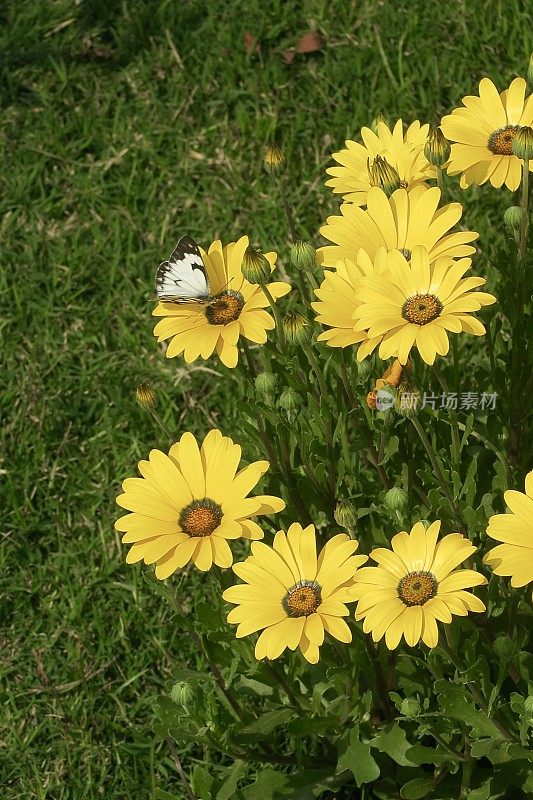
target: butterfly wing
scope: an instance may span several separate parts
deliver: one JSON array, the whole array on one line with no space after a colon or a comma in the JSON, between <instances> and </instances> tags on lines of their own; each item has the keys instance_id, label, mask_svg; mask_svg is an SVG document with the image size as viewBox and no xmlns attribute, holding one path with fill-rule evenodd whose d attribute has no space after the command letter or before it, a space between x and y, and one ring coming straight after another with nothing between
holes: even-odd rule
<instances>
[{"instance_id":1,"label":"butterfly wing","mask_svg":"<svg viewBox=\"0 0 533 800\"><path fill-rule=\"evenodd\" d=\"M187 303L203 303L210 299L210 287L204 263L198 247L192 238L184 235L179 241L168 260L161 263L156 274L156 292L160 302Z\"/></svg>"}]
</instances>

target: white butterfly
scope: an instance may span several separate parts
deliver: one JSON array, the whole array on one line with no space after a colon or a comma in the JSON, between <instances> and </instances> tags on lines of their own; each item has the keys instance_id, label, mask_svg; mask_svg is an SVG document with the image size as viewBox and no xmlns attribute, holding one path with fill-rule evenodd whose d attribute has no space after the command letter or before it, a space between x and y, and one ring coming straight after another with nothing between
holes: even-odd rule
<instances>
[{"instance_id":1,"label":"white butterfly","mask_svg":"<svg viewBox=\"0 0 533 800\"><path fill-rule=\"evenodd\" d=\"M179 241L168 260L161 263L156 274L156 291L158 299L162 302L180 303L198 303L203 304L212 300L207 272L198 246L190 236L184 236Z\"/></svg>"}]
</instances>

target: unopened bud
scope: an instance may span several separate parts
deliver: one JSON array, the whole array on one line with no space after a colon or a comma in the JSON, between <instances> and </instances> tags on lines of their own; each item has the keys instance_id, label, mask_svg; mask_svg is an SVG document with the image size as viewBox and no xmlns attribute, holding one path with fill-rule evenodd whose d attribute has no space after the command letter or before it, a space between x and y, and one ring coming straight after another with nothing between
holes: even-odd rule
<instances>
[{"instance_id":1,"label":"unopened bud","mask_svg":"<svg viewBox=\"0 0 533 800\"><path fill-rule=\"evenodd\" d=\"M300 345L306 342L310 339L310 331L311 327L306 317L297 312L289 312L283 320L283 328L287 342L293 345Z\"/></svg>"},{"instance_id":2,"label":"unopened bud","mask_svg":"<svg viewBox=\"0 0 533 800\"><path fill-rule=\"evenodd\" d=\"M523 214L524 213L521 207L517 206L510 206L504 213L504 222L507 228L511 230L518 230L520 227L522 222Z\"/></svg>"},{"instance_id":3,"label":"unopened bud","mask_svg":"<svg viewBox=\"0 0 533 800\"><path fill-rule=\"evenodd\" d=\"M449 158L451 150L450 144L444 135L440 127L431 130L424 147L424 154L428 162L433 165L441 168Z\"/></svg>"},{"instance_id":4,"label":"unopened bud","mask_svg":"<svg viewBox=\"0 0 533 800\"><path fill-rule=\"evenodd\" d=\"M248 245L244 255L241 267L242 274L249 283L254 284L262 285L266 284L271 274L271 266L264 254Z\"/></svg>"},{"instance_id":5,"label":"unopened bud","mask_svg":"<svg viewBox=\"0 0 533 800\"><path fill-rule=\"evenodd\" d=\"M501 635L496 638L493 644L493 650L499 660L507 662L514 658L518 651L518 647L514 640L507 636Z\"/></svg>"},{"instance_id":6,"label":"unopened bud","mask_svg":"<svg viewBox=\"0 0 533 800\"><path fill-rule=\"evenodd\" d=\"M314 267L316 262L315 249L308 243L298 239L292 246L290 252L290 258L291 264L301 271L308 271Z\"/></svg>"},{"instance_id":7,"label":"unopened bud","mask_svg":"<svg viewBox=\"0 0 533 800\"><path fill-rule=\"evenodd\" d=\"M512 151L515 156L522 160L527 161L533 159L533 128L528 126L524 126L519 128L514 137L512 144Z\"/></svg>"},{"instance_id":8,"label":"unopened bud","mask_svg":"<svg viewBox=\"0 0 533 800\"><path fill-rule=\"evenodd\" d=\"M300 401L299 395L292 388L288 388L282 392L279 399L279 406L286 411L291 411L295 410L298 406Z\"/></svg>"},{"instance_id":9,"label":"unopened bud","mask_svg":"<svg viewBox=\"0 0 533 800\"><path fill-rule=\"evenodd\" d=\"M400 708L401 714L406 717L411 718L417 717L421 712L421 705L418 699L412 698L406 698L402 700Z\"/></svg>"},{"instance_id":10,"label":"unopened bud","mask_svg":"<svg viewBox=\"0 0 533 800\"><path fill-rule=\"evenodd\" d=\"M277 377L275 374L267 372L260 372L255 379L255 387L258 393L265 395L269 395L274 392L278 381Z\"/></svg>"},{"instance_id":11,"label":"unopened bud","mask_svg":"<svg viewBox=\"0 0 533 800\"><path fill-rule=\"evenodd\" d=\"M379 123L382 123L388 126L387 120L382 113L378 113L378 115L371 121L370 127L374 134L379 135Z\"/></svg>"},{"instance_id":12,"label":"unopened bud","mask_svg":"<svg viewBox=\"0 0 533 800\"><path fill-rule=\"evenodd\" d=\"M356 509L350 501L344 500L338 502L334 511L334 519L340 527L350 532L354 530L357 524L358 517Z\"/></svg>"},{"instance_id":13,"label":"unopened bud","mask_svg":"<svg viewBox=\"0 0 533 800\"><path fill-rule=\"evenodd\" d=\"M371 185L381 188L389 197L394 191L400 187L401 182L400 177L396 169L390 165L384 157L377 155L371 165L368 161L368 172Z\"/></svg>"},{"instance_id":14,"label":"unopened bud","mask_svg":"<svg viewBox=\"0 0 533 800\"><path fill-rule=\"evenodd\" d=\"M148 411L154 409L157 403L157 397L155 392L149 384L143 383L136 388L135 395L138 404L143 410Z\"/></svg>"},{"instance_id":15,"label":"unopened bud","mask_svg":"<svg viewBox=\"0 0 533 800\"><path fill-rule=\"evenodd\" d=\"M396 409L399 414L406 417L415 416L420 404L421 395L419 390L407 381L402 381L398 384L396 399Z\"/></svg>"},{"instance_id":16,"label":"unopened bud","mask_svg":"<svg viewBox=\"0 0 533 800\"><path fill-rule=\"evenodd\" d=\"M172 700L186 710L190 707L194 699L194 693L188 682L177 682L172 688L170 694Z\"/></svg>"},{"instance_id":17,"label":"unopened bud","mask_svg":"<svg viewBox=\"0 0 533 800\"><path fill-rule=\"evenodd\" d=\"M266 169L270 172L278 172L285 160L284 154L280 146L275 144L267 147L265 150L263 159Z\"/></svg>"},{"instance_id":18,"label":"unopened bud","mask_svg":"<svg viewBox=\"0 0 533 800\"><path fill-rule=\"evenodd\" d=\"M400 487L394 487L387 491L384 500L384 505L390 512L401 512L407 507L408 501L408 495L406 491Z\"/></svg>"}]
</instances>

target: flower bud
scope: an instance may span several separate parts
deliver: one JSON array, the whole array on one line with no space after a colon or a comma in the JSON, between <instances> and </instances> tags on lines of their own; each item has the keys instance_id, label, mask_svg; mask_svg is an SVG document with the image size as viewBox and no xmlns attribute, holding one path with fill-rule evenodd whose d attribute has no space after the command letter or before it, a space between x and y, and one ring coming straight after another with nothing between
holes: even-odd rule
<instances>
[{"instance_id":1,"label":"flower bud","mask_svg":"<svg viewBox=\"0 0 533 800\"><path fill-rule=\"evenodd\" d=\"M154 409L157 403L157 397L155 392L151 386L146 383L142 383L136 388L135 395L138 404L143 410L148 411Z\"/></svg>"},{"instance_id":2,"label":"flower bud","mask_svg":"<svg viewBox=\"0 0 533 800\"><path fill-rule=\"evenodd\" d=\"M315 254L315 249L308 243L298 239L292 246L290 252L290 258L291 264L301 271L307 271L313 269L316 263Z\"/></svg>"},{"instance_id":3,"label":"flower bud","mask_svg":"<svg viewBox=\"0 0 533 800\"><path fill-rule=\"evenodd\" d=\"M186 710L190 707L194 699L194 692L187 682L180 681L173 685L170 693L171 699Z\"/></svg>"},{"instance_id":4,"label":"flower bud","mask_svg":"<svg viewBox=\"0 0 533 800\"><path fill-rule=\"evenodd\" d=\"M381 188L389 197L394 191L400 187L401 180L399 175L395 168L390 165L383 156L377 155L372 164L368 160L368 172L371 185Z\"/></svg>"},{"instance_id":5,"label":"flower bud","mask_svg":"<svg viewBox=\"0 0 533 800\"><path fill-rule=\"evenodd\" d=\"M495 640L492 646L494 652L499 660L508 662L516 656L518 649L516 642L508 636L500 635Z\"/></svg>"},{"instance_id":6,"label":"flower bud","mask_svg":"<svg viewBox=\"0 0 533 800\"><path fill-rule=\"evenodd\" d=\"M276 144L267 147L265 150L263 159L266 169L270 172L274 173L280 170L285 160L284 154L280 146Z\"/></svg>"},{"instance_id":7,"label":"flower bud","mask_svg":"<svg viewBox=\"0 0 533 800\"><path fill-rule=\"evenodd\" d=\"M394 487L387 491L384 500L384 505L390 512L402 512L407 507L408 501L408 495L406 491L400 487Z\"/></svg>"},{"instance_id":8,"label":"flower bud","mask_svg":"<svg viewBox=\"0 0 533 800\"><path fill-rule=\"evenodd\" d=\"M275 374L267 372L260 372L255 379L255 388L259 394L268 395L272 394L275 390L278 380L277 376Z\"/></svg>"},{"instance_id":9,"label":"flower bud","mask_svg":"<svg viewBox=\"0 0 533 800\"><path fill-rule=\"evenodd\" d=\"M254 284L262 285L266 284L271 274L271 266L264 254L248 245L244 254L241 269L242 274L249 283Z\"/></svg>"},{"instance_id":10,"label":"flower bud","mask_svg":"<svg viewBox=\"0 0 533 800\"><path fill-rule=\"evenodd\" d=\"M350 532L354 530L357 524L358 517L356 509L350 501L344 500L338 502L334 511L334 519L340 527Z\"/></svg>"},{"instance_id":11,"label":"flower bud","mask_svg":"<svg viewBox=\"0 0 533 800\"><path fill-rule=\"evenodd\" d=\"M507 228L508 228L512 231L519 229L522 221L523 215L523 211L521 207L517 206L510 206L504 213L504 222Z\"/></svg>"},{"instance_id":12,"label":"flower bud","mask_svg":"<svg viewBox=\"0 0 533 800\"><path fill-rule=\"evenodd\" d=\"M401 701L400 711L402 715L409 718L413 718L417 716L421 713L421 705L418 699L414 698L406 698Z\"/></svg>"},{"instance_id":13,"label":"flower bud","mask_svg":"<svg viewBox=\"0 0 533 800\"><path fill-rule=\"evenodd\" d=\"M374 134L379 135L379 123L382 123L388 126L387 121L385 117L382 113L378 113L376 117L371 121L370 127Z\"/></svg>"},{"instance_id":14,"label":"flower bud","mask_svg":"<svg viewBox=\"0 0 533 800\"><path fill-rule=\"evenodd\" d=\"M283 328L287 342L293 345L301 345L310 340L311 327L306 317L297 312L289 312L283 320Z\"/></svg>"},{"instance_id":15,"label":"flower bud","mask_svg":"<svg viewBox=\"0 0 533 800\"><path fill-rule=\"evenodd\" d=\"M289 387L282 392L279 399L279 406L286 411L293 411L298 407L300 400L298 393Z\"/></svg>"},{"instance_id":16,"label":"flower bud","mask_svg":"<svg viewBox=\"0 0 533 800\"><path fill-rule=\"evenodd\" d=\"M407 381L401 381L398 386L396 398L396 409L400 415L408 417L416 415L420 402L421 395L419 390Z\"/></svg>"},{"instance_id":17,"label":"flower bud","mask_svg":"<svg viewBox=\"0 0 533 800\"><path fill-rule=\"evenodd\" d=\"M441 127L431 129L424 147L424 154L429 163L438 167L442 167L449 158L451 150L450 144L442 132Z\"/></svg>"},{"instance_id":18,"label":"flower bud","mask_svg":"<svg viewBox=\"0 0 533 800\"><path fill-rule=\"evenodd\" d=\"M533 128L528 126L524 126L519 128L514 137L512 144L512 151L515 156L522 160L527 161L533 159Z\"/></svg>"}]
</instances>

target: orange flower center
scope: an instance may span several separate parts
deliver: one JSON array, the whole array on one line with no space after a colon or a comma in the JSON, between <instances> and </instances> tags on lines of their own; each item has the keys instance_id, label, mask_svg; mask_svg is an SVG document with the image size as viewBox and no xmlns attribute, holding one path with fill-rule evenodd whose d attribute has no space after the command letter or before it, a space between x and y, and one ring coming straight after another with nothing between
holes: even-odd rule
<instances>
[{"instance_id":1,"label":"orange flower center","mask_svg":"<svg viewBox=\"0 0 533 800\"><path fill-rule=\"evenodd\" d=\"M229 290L225 290L214 297L205 307L205 315L209 324L214 325L226 325L238 319L244 306L244 298L240 292Z\"/></svg>"},{"instance_id":2,"label":"orange flower center","mask_svg":"<svg viewBox=\"0 0 533 800\"><path fill-rule=\"evenodd\" d=\"M406 606L424 605L430 599L436 595L438 586L438 581L432 573L425 571L414 571L404 576L400 581L397 587L398 596Z\"/></svg>"},{"instance_id":3,"label":"orange flower center","mask_svg":"<svg viewBox=\"0 0 533 800\"><path fill-rule=\"evenodd\" d=\"M402 308L401 314L404 319L413 324L424 325L429 323L439 316L443 309L443 305L439 298L433 295L427 294L419 294L407 299Z\"/></svg>"},{"instance_id":4,"label":"orange flower center","mask_svg":"<svg viewBox=\"0 0 533 800\"><path fill-rule=\"evenodd\" d=\"M512 148L513 141L518 130L519 130L519 126L507 126L493 132L489 137L487 145L488 149L494 154L501 155L513 155Z\"/></svg>"},{"instance_id":5,"label":"orange flower center","mask_svg":"<svg viewBox=\"0 0 533 800\"><path fill-rule=\"evenodd\" d=\"M321 603L321 587L314 581L302 580L289 589L282 602L283 606L289 617L297 617L308 616L315 612Z\"/></svg>"},{"instance_id":6,"label":"orange flower center","mask_svg":"<svg viewBox=\"0 0 533 800\"><path fill-rule=\"evenodd\" d=\"M221 506L208 498L204 498L200 500L194 500L181 511L179 517L179 524L183 532L192 537L205 537L211 535L215 529L219 527L223 517Z\"/></svg>"}]
</instances>

